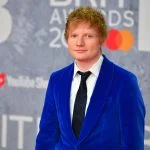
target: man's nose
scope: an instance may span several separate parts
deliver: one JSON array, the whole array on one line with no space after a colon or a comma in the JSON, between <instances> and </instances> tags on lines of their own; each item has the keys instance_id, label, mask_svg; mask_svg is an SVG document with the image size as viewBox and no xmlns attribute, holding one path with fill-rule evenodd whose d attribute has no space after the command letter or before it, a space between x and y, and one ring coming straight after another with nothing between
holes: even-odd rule
<instances>
[{"instance_id":1,"label":"man's nose","mask_svg":"<svg viewBox=\"0 0 150 150\"><path fill-rule=\"evenodd\" d=\"M77 46L82 46L86 43L84 43L84 38L82 37L78 37L76 43Z\"/></svg>"}]
</instances>

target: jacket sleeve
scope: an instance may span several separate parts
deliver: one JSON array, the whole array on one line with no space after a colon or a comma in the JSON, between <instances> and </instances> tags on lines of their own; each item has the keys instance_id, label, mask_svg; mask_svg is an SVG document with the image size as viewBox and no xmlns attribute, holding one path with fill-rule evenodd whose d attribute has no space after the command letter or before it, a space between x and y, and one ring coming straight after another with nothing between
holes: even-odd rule
<instances>
[{"instance_id":1,"label":"jacket sleeve","mask_svg":"<svg viewBox=\"0 0 150 150\"><path fill-rule=\"evenodd\" d=\"M145 117L145 109L143 99L138 85L136 77L132 74L130 76L125 82L124 88L123 88L120 100L120 120L121 136L122 150L144 150L144 135Z\"/></svg>"},{"instance_id":2,"label":"jacket sleeve","mask_svg":"<svg viewBox=\"0 0 150 150\"><path fill-rule=\"evenodd\" d=\"M40 127L39 132L36 139L36 143L35 150L54 150L55 148L56 143L58 142L59 136L59 128L57 115L55 102L53 92L54 88L54 84L53 73L50 78L46 93L44 106L43 109L42 116L41 114Z\"/></svg>"}]
</instances>

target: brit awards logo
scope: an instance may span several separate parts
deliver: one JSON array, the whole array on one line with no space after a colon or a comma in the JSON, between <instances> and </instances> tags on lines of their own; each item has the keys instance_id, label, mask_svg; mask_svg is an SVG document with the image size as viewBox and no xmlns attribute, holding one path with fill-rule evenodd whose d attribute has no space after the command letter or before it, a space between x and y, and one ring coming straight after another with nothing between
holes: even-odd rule
<instances>
[{"instance_id":1,"label":"brit awards logo","mask_svg":"<svg viewBox=\"0 0 150 150\"><path fill-rule=\"evenodd\" d=\"M92 7L100 9L106 18L108 24L110 28L105 44L104 44L109 50L114 51L120 50L121 51L127 51L131 50L134 44L134 34L132 31L133 26L134 28L135 20L135 13L133 10L127 9L128 5L128 4L125 3L125 0L115 0L113 6L109 5L109 0L100 0L99 2L95 0L88 0L85 2ZM50 48L57 48L67 47L63 35L64 31L61 28L62 24L66 22L63 21L67 18L67 14L73 10L67 10L67 6L69 6L73 4L75 8L85 4L80 0L64 0L63 2L60 0L50 0L50 7L53 8L53 12L51 14L49 23L50 25L50 34L52 34L51 39L49 45ZM110 7L108 11L107 7ZM122 27L119 30L118 27Z\"/></svg>"}]
</instances>

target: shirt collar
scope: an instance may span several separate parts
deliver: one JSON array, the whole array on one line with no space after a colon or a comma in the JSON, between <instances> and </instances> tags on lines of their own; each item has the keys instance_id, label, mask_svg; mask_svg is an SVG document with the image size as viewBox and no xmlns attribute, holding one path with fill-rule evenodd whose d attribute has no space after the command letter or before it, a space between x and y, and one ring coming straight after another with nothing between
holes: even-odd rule
<instances>
[{"instance_id":1,"label":"shirt collar","mask_svg":"<svg viewBox=\"0 0 150 150\"><path fill-rule=\"evenodd\" d=\"M91 73L97 77L98 77L100 69L101 69L101 67L103 60L104 59L102 55L100 55L100 56L96 63L95 62L89 70L90 72L91 70ZM77 71L81 71L80 70L77 65L75 61L74 64L74 71L73 78L77 75Z\"/></svg>"}]
</instances>

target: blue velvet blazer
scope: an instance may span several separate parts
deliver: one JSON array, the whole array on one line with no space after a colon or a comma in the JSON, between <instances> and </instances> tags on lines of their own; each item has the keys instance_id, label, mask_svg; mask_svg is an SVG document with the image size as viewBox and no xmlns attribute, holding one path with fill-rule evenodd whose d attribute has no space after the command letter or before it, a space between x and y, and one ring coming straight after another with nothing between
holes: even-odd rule
<instances>
[{"instance_id":1,"label":"blue velvet blazer","mask_svg":"<svg viewBox=\"0 0 150 150\"><path fill-rule=\"evenodd\" d=\"M37 136L35 149L38 150L105 150L144 150L144 127L145 109L143 101L135 75L121 68L110 61L104 56L104 58L100 72L96 83L84 121L81 130L80 134L78 139L75 138L71 125L69 102L70 98L70 93L73 74L74 68L74 63L58 71L53 73L50 78L48 86L43 110L40 123L40 130Z\"/></svg>"}]
</instances>

